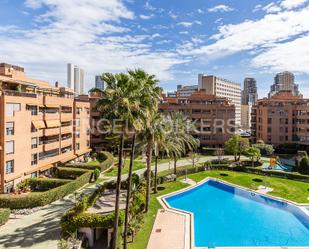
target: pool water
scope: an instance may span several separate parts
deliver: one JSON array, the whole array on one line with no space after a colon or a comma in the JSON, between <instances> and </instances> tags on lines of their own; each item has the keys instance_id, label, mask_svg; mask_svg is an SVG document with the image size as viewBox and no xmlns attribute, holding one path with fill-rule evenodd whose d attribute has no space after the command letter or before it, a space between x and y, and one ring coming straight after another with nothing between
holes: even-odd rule
<instances>
[{"instance_id":1,"label":"pool water","mask_svg":"<svg viewBox=\"0 0 309 249\"><path fill-rule=\"evenodd\" d=\"M165 198L165 200L171 207L185 211L194 213L194 234L195 246L199 247L246 246L309 246L309 216L297 207L293 205L260 195L213 180L209 180L195 188L179 194Z\"/></svg>"}]
</instances>

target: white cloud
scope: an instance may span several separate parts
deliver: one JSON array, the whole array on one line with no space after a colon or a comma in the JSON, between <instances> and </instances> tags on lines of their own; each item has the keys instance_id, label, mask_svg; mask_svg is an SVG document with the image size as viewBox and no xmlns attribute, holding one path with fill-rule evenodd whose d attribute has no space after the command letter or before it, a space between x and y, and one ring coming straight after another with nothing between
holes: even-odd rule
<instances>
[{"instance_id":1,"label":"white cloud","mask_svg":"<svg viewBox=\"0 0 309 249\"><path fill-rule=\"evenodd\" d=\"M195 25L193 24L202 25L202 22L200 21L196 21L192 22L180 22L176 24L184 27L187 28L193 27L191 26Z\"/></svg>"},{"instance_id":2,"label":"white cloud","mask_svg":"<svg viewBox=\"0 0 309 249\"><path fill-rule=\"evenodd\" d=\"M153 14L149 15L143 15L143 14L139 16L140 18L144 20L148 20L154 17L154 15Z\"/></svg>"},{"instance_id":3,"label":"white cloud","mask_svg":"<svg viewBox=\"0 0 309 249\"><path fill-rule=\"evenodd\" d=\"M267 5L262 8L265 12L266 10L266 13L276 13L281 11L282 9L281 7L276 4L272 2L273 3L271 3Z\"/></svg>"},{"instance_id":4,"label":"white cloud","mask_svg":"<svg viewBox=\"0 0 309 249\"><path fill-rule=\"evenodd\" d=\"M282 42L309 31L309 7L308 7L298 11L288 11L275 14L267 14L261 19L256 21L248 20L238 24L221 26L218 33L210 38L216 40L211 44L202 46L198 49L195 49L191 51L184 51L188 54L206 54L215 57L222 56L235 53L246 50L256 49L260 47L264 49L271 46L278 42Z\"/></svg>"},{"instance_id":5,"label":"white cloud","mask_svg":"<svg viewBox=\"0 0 309 249\"><path fill-rule=\"evenodd\" d=\"M284 0L281 2L281 6L286 9L291 9L296 8L302 5L308 1L306 0Z\"/></svg>"},{"instance_id":6,"label":"white cloud","mask_svg":"<svg viewBox=\"0 0 309 249\"><path fill-rule=\"evenodd\" d=\"M199 14L204 14L204 11L201 9L199 9L197 10Z\"/></svg>"},{"instance_id":7,"label":"white cloud","mask_svg":"<svg viewBox=\"0 0 309 249\"><path fill-rule=\"evenodd\" d=\"M231 7L226 5L220 4L222 5L218 5L208 9L209 12L230 12L234 10L235 9Z\"/></svg>"},{"instance_id":8,"label":"white cloud","mask_svg":"<svg viewBox=\"0 0 309 249\"><path fill-rule=\"evenodd\" d=\"M159 35L128 35L128 26L121 25L123 19L129 20L135 18L134 13L127 8L121 0L110 0L106 1L98 0L27 0L26 5L31 8L43 8L38 11L42 14L33 18L45 22L35 23L31 29L21 32L16 28L11 30L1 27L0 32L0 49L1 59L10 63L25 66L27 71L31 76L52 82L59 80L66 84L66 63L71 62L79 65L84 68L87 74L88 87L92 87L93 75L107 71L112 72L124 71L128 68L140 67L145 68L151 73L156 74L162 80L173 79L172 66L185 62L176 53L163 51L159 52L152 49L150 41Z\"/></svg>"},{"instance_id":9,"label":"white cloud","mask_svg":"<svg viewBox=\"0 0 309 249\"><path fill-rule=\"evenodd\" d=\"M177 19L177 15L175 14L171 11L169 11L168 14L172 19Z\"/></svg>"},{"instance_id":10,"label":"white cloud","mask_svg":"<svg viewBox=\"0 0 309 249\"><path fill-rule=\"evenodd\" d=\"M267 66L273 71L290 70L296 72L306 72L309 76L309 45L308 47L309 41L309 35L302 37L289 42L276 44L275 46L256 56L252 61L252 65L255 67L262 67Z\"/></svg>"}]
</instances>

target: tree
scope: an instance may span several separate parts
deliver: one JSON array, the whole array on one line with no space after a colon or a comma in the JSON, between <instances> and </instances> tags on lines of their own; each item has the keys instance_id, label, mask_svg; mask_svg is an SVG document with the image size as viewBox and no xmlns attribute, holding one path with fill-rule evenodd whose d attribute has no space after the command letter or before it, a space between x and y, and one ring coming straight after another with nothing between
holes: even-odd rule
<instances>
[{"instance_id":1,"label":"tree","mask_svg":"<svg viewBox=\"0 0 309 249\"><path fill-rule=\"evenodd\" d=\"M309 175L309 158L307 157L303 157L300 162L300 164L298 168L299 173L307 175Z\"/></svg>"},{"instance_id":2,"label":"tree","mask_svg":"<svg viewBox=\"0 0 309 249\"><path fill-rule=\"evenodd\" d=\"M252 163L252 167L254 167L254 162L258 160L259 160L259 159L261 156L261 154L259 149L254 147L251 147L247 149L246 153L249 157L250 158Z\"/></svg>"},{"instance_id":3,"label":"tree","mask_svg":"<svg viewBox=\"0 0 309 249\"><path fill-rule=\"evenodd\" d=\"M224 154L224 149L221 148L217 148L214 153L214 155L218 157L218 161L221 162L223 158Z\"/></svg>"},{"instance_id":4,"label":"tree","mask_svg":"<svg viewBox=\"0 0 309 249\"><path fill-rule=\"evenodd\" d=\"M254 147L259 149L261 153L261 155L266 156L270 156L274 153L274 149L272 145L263 143L260 143L252 145Z\"/></svg>"},{"instance_id":5,"label":"tree","mask_svg":"<svg viewBox=\"0 0 309 249\"><path fill-rule=\"evenodd\" d=\"M197 162L198 164L199 158L200 160L199 154L193 151L192 151L188 153L189 158L187 159L192 163L193 167L194 169Z\"/></svg>"},{"instance_id":6,"label":"tree","mask_svg":"<svg viewBox=\"0 0 309 249\"><path fill-rule=\"evenodd\" d=\"M229 153L233 154L234 156L235 162L239 161L240 159L241 154L243 154L249 147L249 139L247 138L243 138L239 135L233 135L225 144L225 150Z\"/></svg>"},{"instance_id":7,"label":"tree","mask_svg":"<svg viewBox=\"0 0 309 249\"><path fill-rule=\"evenodd\" d=\"M168 135L168 139L174 146L171 150L171 155L173 156L174 162L174 171L175 177L177 174L177 161L178 159L181 155L186 153L186 151L192 151L197 149L199 145L199 140L193 137L192 134L195 128L193 123L185 117L183 113L179 112L173 112L175 113L171 113L168 117L170 122L171 122L172 128Z\"/></svg>"},{"instance_id":8,"label":"tree","mask_svg":"<svg viewBox=\"0 0 309 249\"><path fill-rule=\"evenodd\" d=\"M142 128L143 123L140 117L142 112L145 110L141 107L145 104L141 102L142 98L140 97L141 93L142 85L135 81L128 75L123 73L115 74L106 73L102 75L102 79L106 84L106 89L102 93L102 98L97 101L96 109L101 113L101 117L109 121L107 125L110 135L119 139L118 154L118 170L116 187L115 216L112 248L115 249L117 248L119 213L120 185L121 187L121 174L123 163L123 157L124 141L126 133L128 133L128 128L134 133ZM115 121L117 120L119 124L115 127ZM130 162L130 167L132 167L132 162ZM128 127L125 127L127 123ZM126 197L130 199L130 196Z\"/></svg>"}]
</instances>

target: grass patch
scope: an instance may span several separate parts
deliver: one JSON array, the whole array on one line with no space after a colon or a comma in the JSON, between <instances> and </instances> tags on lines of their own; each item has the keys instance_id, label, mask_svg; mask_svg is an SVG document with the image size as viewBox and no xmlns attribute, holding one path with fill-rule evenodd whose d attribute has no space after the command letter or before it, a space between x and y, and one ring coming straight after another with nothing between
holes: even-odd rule
<instances>
[{"instance_id":1,"label":"grass patch","mask_svg":"<svg viewBox=\"0 0 309 249\"><path fill-rule=\"evenodd\" d=\"M99 161L95 160L96 161L91 161L87 162L87 165L94 166L99 166L101 163Z\"/></svg>"},{"instance_id":2,"label":"grass patch","mask_svg":"<svg viewBox=\"0 0 309 249\"><path fill-rule=\"evenodd\" d=\"M279 178L271 177L267 177L267 185L275 190L268 194L290 200L295 202L302 203L308 203L307 199L309 195L309 183L291 180ZM205 171L195 174L189 175L189 178L197 182L202 180L207 177L212 177L224 180L250 189L257 190L258 186L264 184L264 177L253 174L245 173L241 172L227 171ZM223 175L221 174L227 174L227 176ZM185 177L181 177L181 179Z\"/></svg>"},{"instance_id":3,"label":"grass patch","mask_svg":"<svg viewBox=\"0 0 309 249\"><path fill-rule=\"evenodd\" d=\"M139 161L134 161L133 168L133 172L141 169L146 168L146 165L143 163ZM114 166L111 170L111 171L105 173L104 175L107 176L117 176L118 169L117 166ZM129 168L129 164L130 160L128 159L125 160L125 165L122 169L122 174L128 174Z\"/></svg>"}]
</instances>

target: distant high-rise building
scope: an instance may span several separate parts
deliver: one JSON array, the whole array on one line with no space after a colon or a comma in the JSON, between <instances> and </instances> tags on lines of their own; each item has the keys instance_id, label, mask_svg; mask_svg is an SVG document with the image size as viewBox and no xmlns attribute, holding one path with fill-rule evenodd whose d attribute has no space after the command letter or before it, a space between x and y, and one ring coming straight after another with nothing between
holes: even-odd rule
<instances>
[{"instance_id":1,"label":"distant high-rise building","mask_svg":"<svg viewBox=\"0 0 309 249\"><path fill-rule=\"evenodd\" d=\"M214 95L218 97L224 97L230 100L233 105L234 103L235 107L235 124L237 125L241 125L241 85L237 83L211 75L207 75L199 74L198 77L198 88L199 90L203 89L207 91L205 92L208 94Z\"/></svg>"},{"instance_id":2,"label":"distant high-rise building","mask_svg":"<svg viewBox=\"0 0 309 249\"><path fill-rule=\"evenodd\" d=\"M102 89L100 90L104 90L105 84L105 83L102 79L100 75L96 75L98 76L95 76L95 88Z\"/></svg>"},{"instance_id":3,"label":"distant high-rise building","mask_svg":"<svg viewBox=\"0 0 309 249\"><path fill-rule=\"evenodd\" d=\"M84 70L79 67L79 66L69 63L68 65L67 63L67 83L69 88L73 89L76 94L83 94L84 92Z\"/></svg>"},{"instance_id":4,"label":"distant high-rise building","mask_svg":"<svg viewBox=\"0 0 309 249\"><path fill-rule=\"evenodd\" d=\"M253 78L245 78L244 83L244 87L242 93L242 105L255 104L258 98L257 87L256 80Z\"/></svg>"},{"instance_id":5,"label":"distant high-rise building","mask_svg":"<svg viewBox=\"0 0 309 249\"><path fill-rule=\"evenodd\" d=\"M300 94L297 83L296 85L295 82L295 77L293 73L286 71L279 73L275 76L273 85L271 85L271 89L269 94L269 98L274 95L282 91L289 91L291 92L293 96L299 96Z\"/></svg>"}]
</instances>

